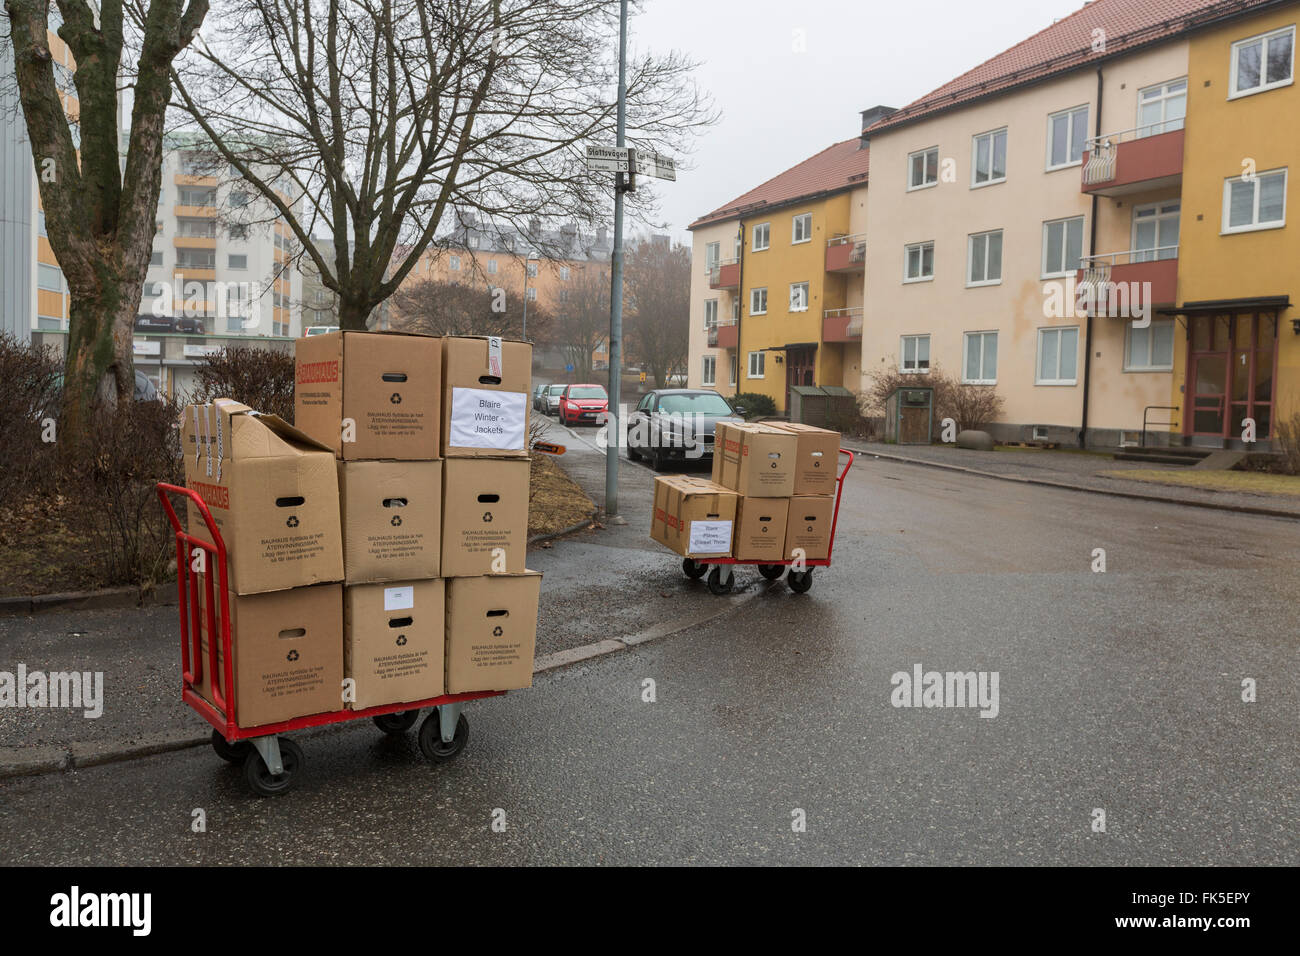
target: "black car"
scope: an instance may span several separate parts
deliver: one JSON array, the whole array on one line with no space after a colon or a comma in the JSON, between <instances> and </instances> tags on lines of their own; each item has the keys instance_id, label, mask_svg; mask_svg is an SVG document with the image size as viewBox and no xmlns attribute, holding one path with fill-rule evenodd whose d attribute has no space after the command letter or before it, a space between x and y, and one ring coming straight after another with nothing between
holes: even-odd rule
<instances>
[{"instance_id":1,"label":"black car","mask_svg":"<svg viewBox=\"0 0 1300 956\"><path fill-rule=\"evenodd\" d=\"M205 331L204 321L201 317L189 316L184 316L176 319L174 328L176 332L182 332L203 334Z\"/></svg>"},{"instance_id":2,"label":"black car","mask_svg":"<svg viewBox=\"0 0 1300 956\"><path fill-rule=\"evenodd\" d=\"M176 328L176 320L170 316L147 314L138 314L135 323L134 329L145 332L174 332Z\"/></svg>"},{"instance_id":3,"label":"black car","mask_svg":"<svg viewBox=\"0 0 1300 956\"><path fill-rule=\"evenodd\" d=\"M684 461L708 461L712 459L715 427L718 421L743 421L742 409L734 409L718 392L701 389L660 389L648 392L628 415L627 430L627 455L634 461L647 457L656 470L662 470L670 460Z\"/></svg>"}]
</instances>

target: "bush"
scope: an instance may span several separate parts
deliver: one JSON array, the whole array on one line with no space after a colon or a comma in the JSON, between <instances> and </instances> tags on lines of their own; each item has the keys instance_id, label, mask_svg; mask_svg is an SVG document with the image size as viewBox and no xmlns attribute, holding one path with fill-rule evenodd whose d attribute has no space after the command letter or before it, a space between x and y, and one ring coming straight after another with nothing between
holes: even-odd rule
<instances>
[{"instance_id":1,"label":"bush","mask_svg":"<svg viewBox=\"0 0 1300 956\"><path fill-rule=\"evenodd\" d=\"M24 497L52 471L55 449L52 439L58 434L52 423L57 420L60 395L61 367L56 353L50 348L39 348L5 334L0 336L0 501L13 502Z\"/></svg>"},{"instance_id":2,"label":"bush","mask_svg":"<svg viewBox=\"0 0 1300 956\"><path fill-rule=\"evenodd\" d=\"M733 409L744 408L744 417L749 420L776 415L776 406L774 401L770 396L760 393L745 392L737 394L728 400Z\"/></svg>"},{"instance_id":3,"label":"bush","mask_svg":"<svg viewBox=\"0 0 1300 956\"><path fill-rule=\"evenodd\" d=\"M260 412L277 415L289 423L293 423L295 366L293 353L241 346L228 347L206 357L196 371L197 383L190 400L199 403L222 397L234 399Z\"/></svg>"},{"instance_id":4,"label":"bush","mask_svg":"<svg viewBox=\"0 0 1300 956\"><path fill-rule=\"evenodd\" d=\"M929 387L934 389L934 412L936 433L943 418L953 418L959 430L977 430L997 421L1004 407L1004 401L993 386L964 384L956 377L948 374L935 363L926 373L902 373L894 363L871 374L869 388L860 396L864 412L883 417L888 396L897 388Z\"/></svg>"},{"instance_id":5,"label":"bush","mask_svg":"<svg viewBox=\"0 0 1300 956\"><path fill-rule=\"evenodd\" d=\"M1300 475L1300 413L1293 413L1289 419L1281 419L1275 424L1276 443L1282 456L1287 474Z\"/></svg>"}]
</instances>

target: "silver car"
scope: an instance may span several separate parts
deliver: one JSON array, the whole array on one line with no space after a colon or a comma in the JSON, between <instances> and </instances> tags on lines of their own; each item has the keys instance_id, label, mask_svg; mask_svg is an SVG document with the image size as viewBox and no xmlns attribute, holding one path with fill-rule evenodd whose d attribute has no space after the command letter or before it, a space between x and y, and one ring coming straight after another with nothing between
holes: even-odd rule
<instances>
[{"instance_id":1,"label":"silver car","mask_svg":"<svg viewBox=\"0 0 1300 956\"><path fill-rule=\"evenodd\" d=\"M558 415L559 409L560 399L566 387L566 384L550 384L546 389L542 397L544 405L544 412L548 415Z\"/></svg>"}]
</instances>

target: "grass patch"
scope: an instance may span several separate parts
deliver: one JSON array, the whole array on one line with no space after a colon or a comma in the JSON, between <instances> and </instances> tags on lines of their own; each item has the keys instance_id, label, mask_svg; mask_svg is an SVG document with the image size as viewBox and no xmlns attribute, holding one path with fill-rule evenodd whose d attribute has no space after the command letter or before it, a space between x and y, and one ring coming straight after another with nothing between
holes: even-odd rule
<instances>
[{"instance_id":1,"label":"grass patch","mask_svg":"<svg viewBox=\"0 0 1300 956\"><path fill-rule=\"evenodd\" d=\"M551 456L536 453L531 459L528 533L530 537L539 534L552 534L574 525L590 517L595 505L578 484L571 479Z\"/></svg>"},{"instance_id":2,"label":"grass patch","mask_svg":"<svg viewBox=\"0 0 1300 956\"><path fill-rule=\"evenodd\" d=\"M1300 476L1280 475L1257 472L1196 470L1189 468L1185 470L1162 470L1148 469L1104 471L1100 473L1109 477L1133 480L1213 491L1275 495L1300 496Z\"/></svg>"}]
</instances>

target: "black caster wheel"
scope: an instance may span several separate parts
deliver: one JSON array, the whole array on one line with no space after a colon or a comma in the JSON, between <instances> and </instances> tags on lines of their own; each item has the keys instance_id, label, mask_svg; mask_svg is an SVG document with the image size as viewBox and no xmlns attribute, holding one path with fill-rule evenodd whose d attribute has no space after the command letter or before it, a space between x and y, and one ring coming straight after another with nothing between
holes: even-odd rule
<instances>
[{"instance_id":1,"label":"black caster wheel","mask_svg":"<svg viewBox=\"0 0 1300 956\"><path fill-rule=\"evenodd\" d=\"M758 567L759 572L763 578L770 581L778 579L785 572L785 566L781 565L766 565L760 564Z\"/></svg>"},{"instance_id":2,"label":"black caster wheel","mask_svg":"<svg viewBox=\"0 0 1300 956\"><path fill-rule=\"evenodd\" d=\"M812 570L807 570L800 572L791 571L788 575L787 580L791 590L797 593L806 593L810 588L812 584Z\"/></svg>"},{"instance_id":3,"label":"black caster wheel","mask_svg":"<svg viewBox=\"0 0 1300 956\"><path fill-rule=\"evenodd\" d=\"M227 741L221 733L214 728L212 732L211 743L214 752L222 759L233 764L241 764L252 750L252 746L246 741L238 741L233 744Z\"/></svg>"},{"instance_id":4,"label":"black caster wheel","mask_svg":"<svg viewBox=\"0 0 1300 956\"><path fill-rule=\"evenodd\" d=\"M279 744L283 772L277 776L271 774L260 754L252 750L244 764L246 782L255 794L265 797L279 796L289 792L296 786L305 763L305 758L300 747L290 739L280 737Z\"/></svg>"},{"instance_id":5,"label":"black caster wheel","mask_svg":"<svg viewBox=\"0 0 1300 956\"><path fill-rule=\"evenodd\" d=\"M682 563L682 567L683 571L687 577L693 580L697 580L707 574L708 566L697 562L689 558L685 558Z\"/></svg>"},{"instance_id":6,"label":"black caster wheel","mask_svg":"<svg viewBox=\"0 0 1300 956\"><path fill-rule=\"evenodd\" d=\"M378 715L372 718L375 725L383 732L388 735L399 736L405 734L419 719L419 709L414 710Z\"/></svg>"},{"instance_id":7,"label":"black caster wheel","mask_svg":"<svg viewBox=\"0 0 1300 956\"><path fill-rule=\"evenodd\" d=\"M421 725L417 740L421 751L429 760L436 762L445 762L459 755L466 745L469 733L468 721L463 712L458 718L452 742L444 742L441 737L439 708L434 708Z\"/></svg>"},{"instance_id":8,"label":"black caster wheel","mask_svg":"<svg viewBox=\"0 0 1300 956\"><path fill-rule=\"evenodd\" d=\"M724 595L730 593L732 589L732 582L734 578L729 576L725 584L723 582L721 566L714 566L709 572L707 580L707 584L710 591L716 595Z\"/></svg>"}]
</instances>

